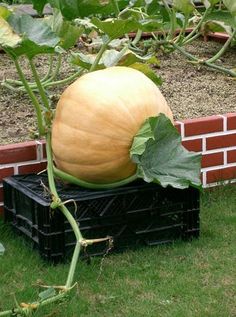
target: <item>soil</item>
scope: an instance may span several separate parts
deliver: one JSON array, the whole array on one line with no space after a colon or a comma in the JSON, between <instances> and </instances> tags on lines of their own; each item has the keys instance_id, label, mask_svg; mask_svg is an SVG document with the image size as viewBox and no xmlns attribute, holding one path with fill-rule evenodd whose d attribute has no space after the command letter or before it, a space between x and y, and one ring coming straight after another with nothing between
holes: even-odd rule
<instances>
[{"instance_id":1,"label":"soil","mask_svg":"<svg viewBox=\"0 0 236 317\"><path fill-rule=\"evenodd\" d=\"M167 100L173 112L175 120L200 117L217 114L222 114L236 111L236 81L224 74L208 68L194 66L190 63L177 51L168 55L158 54L162 66L156 72L162 76L163 83L160 88ZM15 92L4 87L0 86L0 144L4 144L15 143L32 139L35 135L36 128L34 111L27 96L23 93ZM215 54L220 48L222 44L211 42L196 41L193 45L188 45L188 51L202 58L208 58ZM5 54L1 53L0 58L0 81L6 78L18 79L16 74L14 65ZM235 67L236 55L236 49L231 49L222 57L219 63L230 68ZM48 62L42 57L37 60L36 66L41 74L45 74L48 67ZM50 92L51 97L55 107L59 96L63 89L58 87ZM71 71L66 59L63 64L62 71L59 77L64 78ZM29 78L30 72L27 63L23 60L22 64L26 74Z\"/></svg>"}]
</instances>

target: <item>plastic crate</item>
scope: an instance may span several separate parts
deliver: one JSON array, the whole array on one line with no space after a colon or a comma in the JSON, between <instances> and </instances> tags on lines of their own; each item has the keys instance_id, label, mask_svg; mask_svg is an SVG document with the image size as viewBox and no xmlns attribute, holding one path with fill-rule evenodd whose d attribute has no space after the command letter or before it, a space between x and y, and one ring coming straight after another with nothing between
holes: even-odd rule
<instances>
[{"instance_id":1,"label":"plastic crate","mask_svg":"<svg viewBox=\"0 0 236 317\"><path fill-rule=\"evenodd\" d=\"M62 201L73 199L78 207L76 213L74 202L66 205L75 218L85 238L98 238L112 236L114 241L113 251L118 251L138 246L149 245L155 245L172 242L178 239L189 239L199 236L199 190L192 188L182 190L169 187L163 188L155 184L148 184L142 181L138 181L117 189L103 190L98 191L85 189L72 185L65 185L59 182L57 184L57 190ZM73 231L60 210L50 210L50 196L47 190L47 175L19 175L7 178L3 181L4 199L4 209L5 221L10 222L15 229L29 238L34 247L38 248L42 258L57 262L61 261L71 254L75 245L75 237ZM101 255L106 251L107 245L96 244L88 248L89 255Z\"/></svg>"}]
</instances>

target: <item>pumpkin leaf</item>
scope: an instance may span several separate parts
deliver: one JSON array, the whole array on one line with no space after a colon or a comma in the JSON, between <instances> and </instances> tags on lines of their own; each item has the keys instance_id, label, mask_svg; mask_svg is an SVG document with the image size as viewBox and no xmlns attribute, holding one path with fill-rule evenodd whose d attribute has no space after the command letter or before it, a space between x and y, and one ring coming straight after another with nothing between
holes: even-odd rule
<instances>
[{"instance_id":1,"label":"pumpkin leaf","mask_svg":"<svg viewBox=\"0 0 236 317\"><path fill-rule=\"evenodd\" d=\"M94 62L96 58L96 54L84 54L80 52L76 53L72 52L72 54L71 63L75 65L83 68L89 70ZM105 66L103 65L101 65L101 59L99 63L97 66L96 70L105 68Z\"/></svg>"},{"instance_id":2,"label":"pumpkin leaf","mask_svg":"<svg viewBox=\"0 0 236 317\"><path fill-rule=\"evenodd\" d=\"M235 26L235 22L233 16L229 13L231 12L220 10L214 10L208 14L206 18L206 22L209 21L215 21L224 22L225 25L229 25L229 26L233 27Z\"/></svg>"},{"instance_id":3,"label":"pumpkin leaf","mask_svg":"<svg viewBox=\"0 0 236 317\"><path fill-rule=\"evenodd\" d=\"M56 292L54 288L52 287L51 287L46 290L40 293L39 294L39 298L42 302L43 301L56 295Z\"/></svg>"},{"instance_id":4,"label":"pumpkin leaf","mask_svg":"<svg viewBox=\"0 0 236 317\"><path fill-rule=\"evenodd\" d=\"M33 8L40 14L38 15L42 15L43 11L43 10L45 6L49 1L45 0L31 0L32 4L33 4Z\"/></svg>"},{"instance_id":5,"label":"pumpkin leaf","mask_svg":"<svg viewBox=\"0 0 236 317\"><path fill-rule=\"evenodd\" d=\"M188 15L193 12L195 8L193 3L192 0L173 0L173 7L177 10L184 13L186 15Z\"/></svg>"},{"instance_id":6,"label":"pumpkin leaf","mask_svg":"<svg viewBox=\"0 0 236 317\"><path fill-rule=\"evenodd\" d=\"M207 9L213 6L218 3L219 3L220 0L202 0L202 1L204 5L206 9L207 7Z\"/></svg>"},{"instance_id":7,"label":"pumpkin leaf","mask_svg":"<svg viewBox=\"0 0 236 317\"><path fill-rule=\"evenodd\" d=\"M7 50L11 53L17 56L24 55L24 54L30 57L30 58L38 54L43 53L49 53L53 52L56 46L60 40L59 38L46 23L40 20L34 19L28 15L18 15L16 14L9 17L8 21L14 31L21 39L20 45L13 50Z\"/></svg>"},{"instance_id":8,"label":"pumpkin leaf","mask_svg":"<svg viewBox=\"0 0 236 317\"><path fill-rule=\"evenodd\" d=\"M75 1L69 0L47 0L49 1L43 0L31 0L34 4L34 8L40 13L42 13L43 8L47 2L51 5L51 7L59 9L62 15L68 20L72 20L79 17L89 17L87 16L98 14L102 16L106 15L107 16L113 13L114 9L112 1L106 0L79 0ZM120 9L124 8L127 4L127 0L117 0Z\"/></svg>"},{"instance_id":9,"label":"pumpkin leaf","mask_svg":"<svg viewBox=\"0 0 236 317\"><path fill-rule=\"evenodd\" d=\"M106 34L111 38L109 39L115 39L120 37L129 32L137 30L139 28L139 24L136 20L132 19L123 20L121 19L110 19L105 21L101 21L101 20L95 17L91 19L91 22L100 30Z\"/></svg>"},{"instance_id":10,"label":"pumpkin leaf","mask_svg":"<svg viewBox=\"0 0 236 317\"><path fill-rule=\"evenodd\" d=\"M232 30L231 26L228 25L221 21L213 20L209 21L207 21L207 22L203 24L204 31L207 32L211 31L212 32L225 32L230 35L232 34Z\"/></svg>"},{"instance_id":11,"label":"pumpkin leaf","mask_svg":"<svg viewBox=\"0 0 236 317\"><path fill-rule=\"evenodd\" d=\"M6 20L1 17L0 18L0 46L8 48L14 48L20 44L22 40L20 36L14 32L14 31L8 23Z\"/></svg>"},{"instance_id":12,"label":"pumpkin leaf","mask_svg":"<svg viewBox=\"0 0 236 317\"><path fill-rule=\"evenodd\" d=\"M130 64L129 67L136 69L140 71L146 75L149 78L157 85L161 85L162 84L162 80L161 77L156 74L151 68L148 64L147 64L136 62L137 63Z\"/></svg>"},{"instance_id":13,"label":"pumpkin leaf","mask_svg":"<svg viewBox=\"0 0 236 317\"><path fill-rule=\"evenodd\" d=\"M145 55L146 56L141 56L137 54L130 50L127 50L123 56L120 60L118 64L121 66L129 66L135 63L140 62L144 62L148 64L152 64L156 66L160 66L160 62L156 57L151 54Z\"/></svg>"},{"instance_id":14,"label":"pumpkin leaf","mask_svg":"<svg viewBox=\"0 0 236 317\"><path fill-rule=\"evenodd\" d=\"M225 6L229 11L232 15L232 16L236 17L236 1L234 0L223 0L223 2Z\"/></svg>"},{"instance_id":15,"label":"pumpkin leaf","mask_svg":"<svg viewBox=\"0 0 236 317\"><path fill-rule=\"evenodd\" d=\"M60 46L64 48L64 49L68 49L72 47L77 42L79 38L82 34L84 30L84 26L78 26L74 25L69 21L65 21L59 10L55 9L53 15L47 18L47 23L60 39Z\"/></svg>"},{"instance_id":16,"label":"pumpkin leaf","mask_svg":"<svg viewBox=\"0 0 236 317\"><path fill-rule=\"evenodd\" d=\"M5 250L5 249L2 243L0 243L0 256L2 256L4 254Z\"/></svg>"},{"instance_id":17,"label":"pumpkin leaf","mask_svg":"<svg viewBox=\"0 0 236 317\"><path fill-rule=\"evenodd\" d=\"M154 182L159 184L164 187L170 185L176 188L188 188L190 185L201 189L200 173L201 161L201 156L197 153L188 151L181 145L181 136L171 122L163 113L158 116L149 118L146 121L134 138L132 146L130 150L131 159L137 164L137 169L138 177L142 178L147 182Z\"/></svg>"}]
</instances>

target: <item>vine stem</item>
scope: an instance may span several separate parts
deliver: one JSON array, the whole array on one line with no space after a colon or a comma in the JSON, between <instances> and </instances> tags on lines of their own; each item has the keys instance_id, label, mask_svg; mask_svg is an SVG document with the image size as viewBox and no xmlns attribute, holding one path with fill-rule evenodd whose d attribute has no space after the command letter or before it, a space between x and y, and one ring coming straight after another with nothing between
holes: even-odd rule
<instances>
[{"instance_id":1,"label":"vine stem","mask_svg":"<svg viewBox=\"0 0 236 317\"><path fill-rule=\"evenodd\" d=\"M83 69L78 70L77 72L70 76L62 80L54 81L43 84L43 86L44 88L49 87L56 86L68 83L69 82L80 76L83 72Z\"/></svg>"},{"instance_id":2,"label":"vine stem","mask_svg":"<svg viewBox=\"0 0 236 317\"><path fill-rule=\"evenodd\" d=\"M53 169L55 176L56 176L67 182L69 182L82 187L92 189L109 189L118 187L123 186L137 179L138 178L137 173L129 177L122 180L111 183L103 183L103 184L87 182L79 179L71 175L60 170L54 166Z\"/></svg>"},{"instance_id":3,"label":"vine stem","mask_svg":"<svg viewBox=\"0 0 236 317\"><path fill-rule=\"evenodd\" d=\"M175 13L174 10L172 11L169 6L169 5L166 0L162 0L162 4L163 3L166 10L169 16L169 18L171 22L171 26L167 36L167 40L170 40L170 38L172 39L174 35L175 23L175 16L174 18Z\"/></svg>"},{"instance_id":4,"label":"vine stem","mask_svg":"<svg viewBox=\"0 0 236 317\"><path fill-rule=\"evenodd\" d=\"M102 56L106 49L107 49L108 45L111 41L110 37L109 39L106 40L102 45L98 53L94 62L90 68L89 72L90 71L91 72L97 69L95 68L97 67Z\"/></svg>"},{"instance_id":5,"label":"vine stem","mask_svg":"<svg viewBox=\"0 0 236 317\"><path fill-rule=\"evenodd\" d=\"M50 54L49 63L48 71L47 72L43 78L42 78L41 82L43 82L47 80L49 78L52 71L53 63L53 59L54 55L52 54Z\"/></svg>"},{"instance_id":6,"label":"vine stem","mask_svg":"<svg viewBox=\"0 0 236 317\"><path fill-rule=\"evenodd\" d=\"M204 65L214 69L218 70L227 74L233 77L236 77L236 72L234 71L221 66L208 62L208 60L204 61L197 58L191 54L185 51L184 48L181 47L176 44L177 43L170 42L170 44L171 44L179 51L190 60L198 64Z\"/></svg>"},{"instance_id":7,"label":"vine stem","mask_svg":"<svg viewBox=\"0 0 236 317\"><path fill-rule=\"evenodd\" d=\"M142 36L142 30L140 29L139 28L136 34L134 39L131 44L135 46L137 45L137 44L140 40Z\"/></svg>"},{"instance_id":8,"label":"vine stem","mask_svg":"<svg viewBox=\"0 0 236 317\"><path fill-rule=\"evenodd\" d=\"M50 104L43 87L40 80L35 66L32 59L30 58L29 57L29 62L34 78L38 89L43 103L47 110L51 111Z\"/></svg>"},{"instance_id":9,"label":"vine stem","mask_svg":"<svg viewBox=\"0 0 236 317\"><path fill-rule=\"evenodd\" d=\"M59 204L59 208L66 218L70 224L74 232L77 241L76 245L72 259L68 275L66 284L66 288L71 287L73 280L74 275L81 247L81 242L84 240L82 235L79 229L77 222L67 208L63 204ZM58 195L55 183L53 172L53 162L51 146L51 133L49 132L46 137L46 144L47 164L47 168L49 187L52 194L54 198L58 201L60 201L60 199Z\"/></svg>"},{"instance_id":10,"label":"vine stem","mask_svg":"<svg viewBox=\"0 0 236 317\"><path fill-rule=\"evenodd\" d=\"M186 44L191 42L192 40L192 38L195 34L200 28L206 17L210 12L213 9L210 7L206 9L200 20L194 28L185 38L183 42L183 44Z\"/></svg>"},{"instance_id":11,"label":"vine stem","mask_svg":"<svg viewBox=\"0 0 236 317\"><path fill-rule=\"evenodd\" d=\"M214 56L206 61L208 63L212 63L214 62L222 56L225 52L229 46L232 40L236 33L236 28L231 35L227 40L225 43L215 56Z\"/></svg>"},{"instance_id":12,"label":"vine stem","mask_svg":"<svg viewBox=\"0 0 236 317\"><path fill-rule=\"evenodd\" d=\"M45 134L45 129L43 121L42 111L41 110L41 106L32 90L27 81L22 70L17 58L15 58L13 59L18 73L21 80L31 100L33 105L36 112L38 126L39 134L41 136Z\"/></svg>"}]
</instances>

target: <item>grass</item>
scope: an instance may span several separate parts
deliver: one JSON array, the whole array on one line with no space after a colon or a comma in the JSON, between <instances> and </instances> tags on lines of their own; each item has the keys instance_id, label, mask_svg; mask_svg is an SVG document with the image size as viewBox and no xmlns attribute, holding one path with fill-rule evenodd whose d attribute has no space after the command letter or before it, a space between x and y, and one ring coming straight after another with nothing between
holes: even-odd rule
<instances>
[{"instance_id":1,"label":"grass","mask_svg":"<svg viewBox=\"0 0 236 317\"><path fill-rule=\"evenodd\" d=\"M90 265L79 261L75 277L78 282L77 286L66 301L46 308L37 312L35 316L51 317L55 316L64 317L139 317L143 316L147 317L232 317L236 316L236 186L219 187L204 193L201 200L201 238L190 242L178 242L170 246L150 247L106 257L101 268L101 259L95 258ZM24 240L13 235L9 227L0 222L0 240L6 248L4 256L0 257L0 310L13 308L14 296L19 302L37 299L38 288L34 285L39 280L49 284L63 284L66 279L68 268L68 264L62 264L54 267L47 264L40 259L36 251L31 251Z\"/></svg>"}]
</instances>

